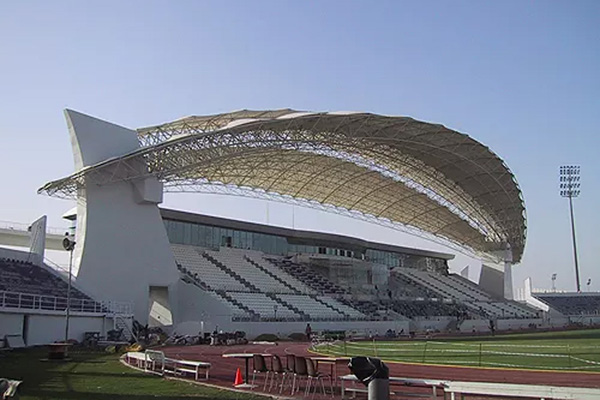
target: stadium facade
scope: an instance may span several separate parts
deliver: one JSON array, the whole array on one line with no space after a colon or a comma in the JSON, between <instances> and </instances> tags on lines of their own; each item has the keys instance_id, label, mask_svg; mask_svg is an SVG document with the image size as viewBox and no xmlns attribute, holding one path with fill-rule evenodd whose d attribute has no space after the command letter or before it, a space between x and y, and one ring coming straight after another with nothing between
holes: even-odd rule
<instances>
[{"instance_id":1,"label":"stadium facade","mask_svg":"<svg viewBox=\"0 0 600 400\"><path fill-rule=\"evenodd\" d=\"M517 325L536 316L535 311L512 301L511 266L522 258L526 234L525 209L518 183L504 162L488 148L467 136L444 127L403 117L390 117L364 113L311 113L289 110L243 111L204 117L191 117L158 126L132 130L67 109L66 114L75 162L75 173L42 186L40 193L77 199L74 271L78 285L96 299L133 302L135 318L143 323L180 327L201 324L258 332L299 331L306 321L318 321L323 328L412 330L435 325L434 329L454 324L475 326L497 318ZM483 266L479 288L448 274L447 263L451 255L368 242L360 239L313 232L303 232L158 208L165 190L224 193L277 200L345 214L433 239L501 264L501 269ZM438 319L420 318L419 313L432 314ZM410 294L411 286L421 288Z\"/></svg>"}]
</instances>

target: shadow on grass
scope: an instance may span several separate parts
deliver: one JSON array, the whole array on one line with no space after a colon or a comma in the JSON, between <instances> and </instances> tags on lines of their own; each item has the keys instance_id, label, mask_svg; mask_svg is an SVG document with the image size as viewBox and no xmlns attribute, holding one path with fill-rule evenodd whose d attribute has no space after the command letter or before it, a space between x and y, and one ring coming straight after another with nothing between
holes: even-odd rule
<instances>
[{"instance_id":1,"label":"shadow on grass","mask_svg":"<svg viewBox=\"0 0 600 400\"><path fill-rule=\"evenodd\" d=\"M74 400L129 400L156 399L158 398L162 400L181 400L182 398L199 399L213 399L217 398L226 399L238 399L233 392L230 397L221 396L216 398L213 394L202 395L204 394L190 395L162 395L142 394L138 395L134 394L97 393L89 392L58 392L39 390L30 390L22 393L22 396L32 397L40 399L46 399L51 400L55 399Z\"/></svg>"},{"instance_id":2,"label":"shadow on grass","mask_svg":"<svg viewBox=\"0 0 600 400\"><path fill-rule=\"evenodd\" d=\"M145 379L161 378L161 376L152 374L146 374L134 372L83 372L77 372L73 373L78 377L80 376L101 377L128 378ZM72 373L69 371L45 371L46 374L50 376L58 376L65 375L72 376Z\"/></svg>"}]
</instances>

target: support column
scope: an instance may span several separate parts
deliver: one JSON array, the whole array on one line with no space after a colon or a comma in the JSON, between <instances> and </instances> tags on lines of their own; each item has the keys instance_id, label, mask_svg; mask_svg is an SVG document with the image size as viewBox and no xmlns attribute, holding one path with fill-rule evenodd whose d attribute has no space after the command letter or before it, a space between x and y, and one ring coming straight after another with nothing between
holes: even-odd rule
<instances>
[{"instance_id":1,"label":"support column","mask_svg":"<svg viewBox=\"0 0 600 400\"><path fill-rule=\"evenodd\" d=\"M152 177L130 181L121 181L99 185L88 180L78 191L77 206L77 227L73 271L77 284L98 300L114 300L134 303L134 317L142 324L147 324L150 307L150 287L163 287L170 298L168 304L175 304L174 298L179 275L158 206L162 202L163 184ZM70 132L76 170L91 166L110 158L125 155L139 148L136 132L68 109L65 113ZM146 169L146 165L136 164L127 166L132 169Z\"/></svg>"},{"instance_id":2,"label":"support column","mask_svg":"<svg viewBox=\"0 0 600 400\"><path fill-rule=\"evenodd\" d=\"M480 280L479 284L486 290L496 296L510 300L514 300L512 273L512 252L509 244L505 243L504 248L493 252L498 260L493 266L482 265Z\"/></svg>"},{"instance_id":3,"label":"support column","mask_svg":"<svg viewBox=\"0 0 600 400\"><path fill-rule=\"evenodd\" d=\"M512 262L508 261L505 260L504 265L504 297L509 300L513 300L514 298L513 290L512 269Z\"/></svg>"},{"instance_id":4,"label":"support column","mask_svg":"<svg viewBox=\"0 0 600 400\"><path fill-rule=\"evenodd\" d=\"M504 295L505 299L512 300L514 299L513 289L512 268L512 263L513 259L512 256L512 252L509 244L507 243L505 248L502 253L502 258L504 261Z\"/></svg>"},{"instance_id":5,"label":"support column","mask_svg":"<svg viewBox=\"0 0 600 400\"><path fill-rule=\"evenodd\" d=\"M40 265L42 264L44 259L45 253L46 231L47 221L47 217L44 215L32 223L29 228L30 240L30 254L35 258L32 260L35 264Z\"/></svg>"}]
</instances>

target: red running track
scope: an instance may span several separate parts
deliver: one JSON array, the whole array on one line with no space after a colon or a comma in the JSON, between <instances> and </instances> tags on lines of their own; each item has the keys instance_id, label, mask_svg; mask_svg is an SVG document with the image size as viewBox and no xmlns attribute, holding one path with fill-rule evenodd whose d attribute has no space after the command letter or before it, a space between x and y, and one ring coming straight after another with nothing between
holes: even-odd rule
<instances>
[{"instance_id":1,"label":"red running track","mask_svg":"<svg viewBox=\"0 0 600 400\"><path fill-rule=\"evenodd\" d=\"M437 366L387 362L390 372L390 376L413 378L465 381L496 382L501 383L532 384L577 387L589 387L600 388L600 373L540 371L482 368ZM221 354L230 353L265 353L283 356L290 354L305 356L315 355L308 352L308 343L282 343L278 345L270 344L257 344L226 346L187 346L165 347L160 349L169 357L182 359L206 361L212 364L209 383L223 387L232 388L235 375L238 366L244 374L244 359L223 358ZM351 373L345 365L337 365L337 376ZM257 384L263 383L262 378L257 378ZM322 395L314 398L324 398Z\"/></svg>"}]
</instances>

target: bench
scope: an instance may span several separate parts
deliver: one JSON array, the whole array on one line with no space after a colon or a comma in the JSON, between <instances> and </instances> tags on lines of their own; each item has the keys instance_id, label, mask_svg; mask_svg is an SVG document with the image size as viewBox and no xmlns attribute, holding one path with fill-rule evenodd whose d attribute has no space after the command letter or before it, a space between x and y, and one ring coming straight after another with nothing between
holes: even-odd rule
<instances>
[{"instance_id":1,"label":"bench","mask_svg":"<svg viewBox=\"0 0 600 400\"><path fill-rule=\"evenodd\" d=\"M134 362L139 368L143 368L147 372L155 372L164 375L165 373L182 375L186 373L194 374L195 380L199 379L201 371L204 370L205 379L209 380L209 371L212 365L207 362L167 358L162 351L150 350L143 352L128 352L125 356L126 360L130 365Z\"/></svg>"},{"instance_id":2,"label":"bench","mask_svg":"<svg viewBox=\"0 0 600 400\"><path fill-rule=\"evenodd\" d=\"M175 373L179 373L181 374L186 373L190 373L195 375L195 380L199 380L199 372L203 369L205 373L205 379L208 380L209 378L209 372L211 364L207 362L196 361L186 360L176 360L170 359L175 364L174 369Z\"/></svg>"},{"instance_id":3,"label":"bench","mask_svg":"<svg viewBox=\"0 0 600 400\"><path fill-rule=\"evenodd\" d=\"M419 379L396 377L390 377L389 380L390 385L409 387L428 388L432 390L431 394L421 393L416 393L391 391L390 394L405 397L409 397L433 399L438 399L438 389L445 390L446 386L446 381L427 379ZM354 398L357 393L367 393L368 391L366 387L355 387L357 386L348 387L345 383L350 382L355 383L359 381L354 374L350 374L339 377L341 381L341 393L342 399L345 398L346 392L351 392Z\"/></svg>"},{"instance_id":4,"label":"bench","mask_svg":"<svg viewBox=\"0 0 600 400\"><path fill-rule=\"evenodd\" d=\"M543 400L547 400L551 399L556 400L595 400L600 399L600 389L596 388L563 387L540 385L513 384L480 382L453 382L449 381L444 389L446 393L450 393L450 399L455 400L458 393L462 399L466 395L508 396L513 396L521 398L533 398Z\"/></svg>"},{"instance_id":5,"label":"bench","mask_svg":"<svg viewBox=\"0 0 600 400\"><path fill-rule=\"evenodd\" d=\"M133 359L138 368L144 368L145 370L146 360L146 354L143 352L127 352L125 356L126 360L129 364L133 364L132 361Z\"/></svg>"},{"instance_id":6,"label":"bench","mask_svg":"<svg viewBox=\"0 0 600 400\"><path fill-rule=\"evenodd\" d=\"M166 366L168 360L162 351L146 350L144 354L145 358L144 359L144 367L145 371L159 372L162 376L164 374Z\"/></svg>"}]
</instances>

